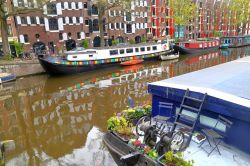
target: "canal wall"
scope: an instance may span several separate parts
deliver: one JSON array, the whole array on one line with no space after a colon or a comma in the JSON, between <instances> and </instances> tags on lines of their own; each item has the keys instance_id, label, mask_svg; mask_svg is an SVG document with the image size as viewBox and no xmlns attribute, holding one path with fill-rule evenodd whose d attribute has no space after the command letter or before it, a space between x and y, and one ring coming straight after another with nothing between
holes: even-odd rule
<instances>
[{"instance_id":1,"label":"canal wall","mask_svg":"<svg viewBox=\"0 0 250 166\"><path fill-rule=\"evenodd\" d=\"M6 72L14 74L16 77L20 77L32 75L44 73L45 72L44 70L38 61L34 61L35 60L31 61L13 61L2 63L0 63L0 72Z\"/></svg>"}]
</instances>

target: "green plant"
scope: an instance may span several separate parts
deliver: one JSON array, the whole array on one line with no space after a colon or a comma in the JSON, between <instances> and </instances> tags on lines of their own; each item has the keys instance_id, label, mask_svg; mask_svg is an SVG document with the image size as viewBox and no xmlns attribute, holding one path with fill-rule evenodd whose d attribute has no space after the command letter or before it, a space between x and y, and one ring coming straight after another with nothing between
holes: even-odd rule
<instances>
[{"instance_id":1,"label":"green plant","mask_svg":"<svg viewBox=\"0 0 250 166\"><path fill-rule=\"evenodd\" d=\"M130 39L129 42L131 44L135 44L135 42L136 44L135 39Z\"/></svg>"},{"instance_id":2,"label":"green plant","mask_svg":"<svg viewBox=\"0 0 250 166\"><path fill-rule=\"evenodd\" d=\"M14 41L13 44L14 44L17 56L17 57L24 52L24 49L23 44L16 41Z\"/></svg>"},{"instance_id":3,"label":"green plant","mask_svg":"<svg viewBox=\"0 0 250 166\"><path fill-rule=\"evenodd\" d=\"M169 166L193 166L194 162L193 160L191 161L185 161L183 158L183 154L180 152L179 152L175 154L171 151L169 151L165 153L163 159L160 161L162 162Z\"/></svg>"},{"instance_id":4,"label":"green plant","mask_svg":"<svg viewBox=\"0 0 250 166\"><path fill-rule=\"evenodd\" d=\"M85 39L82 41L82 45L85 49L89 48L89 43L87 39Z\"/></svg>"},{"instance_id":5,"label":"green plant","mask_svg":"<svg viewBox=\"0 0 250 166\"><path fill-rule=\"evenodd\" d=\"M128 110L123 110L123 116L130 122L134 120L134 119L138 119L143 116L151 114L152 107L150 106L152 105L145 105L141 107L137 107L126 109Z\"/></svg>"},{"instance_id":6,"label":"green plant","mask_svg":"<svg viewBox=\"0 0 250 166\"><path fill-rule=\"evenodd\" d=\"M0 59L9 61L13 60L13 58L11 54L8 54L4 56Z\"/></svg>"},{"instance_id":7,"label":"green plant","mask_svg":"<svg viewBox=\"0 0 250 166\"><path fill-rule=\"evenodd\" d=\"M144 43L148 40L147 37L142 37L142 43Z\"/></svg>"},{"instance_id":8,"label":"green plant","mask_svg":"<svg viewBox=\"0 0 250 166\"><path fill-rule=\"evenodd\" d=\"M118 40L112 40L112 46L116 46L119 42Z\"/></svg>"}]
</instances>

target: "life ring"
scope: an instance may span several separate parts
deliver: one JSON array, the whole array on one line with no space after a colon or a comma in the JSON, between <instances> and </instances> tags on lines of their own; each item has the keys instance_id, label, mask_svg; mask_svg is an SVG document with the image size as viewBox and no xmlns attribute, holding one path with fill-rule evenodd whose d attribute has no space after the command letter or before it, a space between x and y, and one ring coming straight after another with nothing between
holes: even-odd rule
<instances>
[{"instance_id":1,"label":"life ring","mask_svg":"<svg viewBox=\"0 0 250 166\"><path fill-rule=\"evenodd\" d=\"M164 50L168 49L167 48L166 44L164 44L163 47Z\"/></svg>"}]
</instances>

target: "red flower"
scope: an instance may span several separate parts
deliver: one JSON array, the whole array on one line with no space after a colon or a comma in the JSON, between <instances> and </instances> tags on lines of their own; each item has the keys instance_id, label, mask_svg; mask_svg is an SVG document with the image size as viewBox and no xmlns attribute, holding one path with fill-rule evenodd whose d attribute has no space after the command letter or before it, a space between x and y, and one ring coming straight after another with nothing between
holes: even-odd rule
<instances>
[{"instance_id":1,"label":"red flower","mask_svg":"<svg viewBox=\"0 0 250 166\"><path fill-rule=\"evenodd\" d=\"M139 146L141 143L141 141L139 140L135 140L133 143L134 146Z\"/></svg>"},{"instance_id":2,"label":"red flower","mask_svg":"<svg viewBox=\"0 0 250 166\"><path fill-rule=\"evenodd\" d=\"M150 151L152 149L148 147L147 147L145 148L144 149L145 154L146 153Z\"/></svg>"}]
</instances>

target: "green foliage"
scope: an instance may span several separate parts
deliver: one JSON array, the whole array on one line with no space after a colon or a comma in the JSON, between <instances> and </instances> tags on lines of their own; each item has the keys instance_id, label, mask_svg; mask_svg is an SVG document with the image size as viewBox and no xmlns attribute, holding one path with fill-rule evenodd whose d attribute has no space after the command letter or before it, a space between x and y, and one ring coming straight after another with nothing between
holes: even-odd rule
<instances>
[{"instance_id":1,"label":"green foliage","mask_svg":"<svg viewBox=\"0 0 250 166\"><path fill-rule=\"evenodd\" d=\"M107 122L108 124L108 129L116 132L123 135L131 135L132 133L132 128L124 117L112 116L114 117L109 118Z\"/></svg>"},{"instance_id":2,"label":"green foliage","mask_svg":"<svg viewBox=\"0 0 250 166\"><path fill-rule=\"evenodd\" d=\"M14 41L13 44L14 44L17 56L17 57L24 52L24 49L23 44L16 41Z\"/></svg>"},{"instance_id":3,"label":"green foliage","mask_svg":"<svg viewBox=\"0 0 250 166\"><path fill-rule=\"evenodd\" d=\"M131 44L135 44L135 42L136 44L135 39L130 39L129 42Z\"/></svg>"},{"instance_id":4,"label":"green foliage","mask_svg":"<svg viewBox=\"0 0 250 166\"><path fill-rule=\"evenodd\" d=\"M189 20L191 20L197 15L196 10L197 12L197 7L195 3L191 0L173 0L175 1L171 1L170 6L173 15L172 16L175 23L178 27L187 25L189 22ZM178 33L180 33L180 28L178 28Z\"/></svg>"},{"instance_id":5,"label":"green foliage","mask_svg":"<svg viewBox=\"0 0 250 166\"><path fill-rule=\"evenodd\" d=\"M152 110L152 109L151 105L146 105L142 107L140 107L130 108L126 110L123 110L123 116L130 122L131 122L136 119L138 119L143 116L148 115L150 115Z\"/></svg>"},{"instance_id":6,"label":"green foliage","mask_svg":"<svg viewBox=\"0 0 250 166\"><path fill-rule=\"evenodd\" d=\"M89 48L89 43L87 39L85 39L82 41L82 45L85 49Z\"/></svg>"},{"instance_id":7,"label":"green foliage","mask_svg":"<svg viewBox=\"0 0 250 166\"><path fill-rule=\"evenodd\" d=\"M183 158L183 154L180 152L179 152L175 154L171 151L169 151L165 153L163 159L160 161L166 164L167 165L182 166L193 166L194 162L193 160L191 161L185 161Z\"/></svg>"},{"instance_id":8,"label":"green foliage","mask_svg":"<svg viewBox=\"0 0 250 166\"><path fill-rule=\"evenodd\" d=\"M6 54L0 59L9 61L13 60L13 58L11 54Z\"/></svg>"},{"instance_id":9,"label":"green foliage","mask_svg":"<svg viewBox=\"0 0 250 166\"><path fill-rule=\"evenodd\" d=\"M144 43L149 39L147 37L142 37L142 43Z\"/></svg>"},{"instance_id":10,"label":"green foliage","mask_svg":"<svg viewBox=\"0 0 250 166\"><path fill-rule=\"evenodd\" d=\"M112 40L112 46L116 46L119 42L118 40Z\"/></svg>"}]
</instances>

